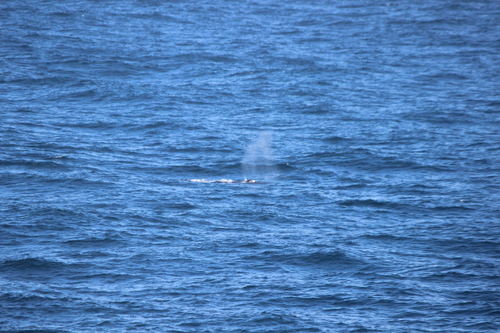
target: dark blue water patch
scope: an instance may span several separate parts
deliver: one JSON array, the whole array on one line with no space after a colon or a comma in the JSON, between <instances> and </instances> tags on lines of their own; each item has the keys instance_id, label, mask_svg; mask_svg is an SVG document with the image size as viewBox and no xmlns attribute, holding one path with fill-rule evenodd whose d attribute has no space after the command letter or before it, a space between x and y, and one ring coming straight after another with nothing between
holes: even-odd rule
<instances>
[{"instance_id":1,"label":"dark blue water patch","mask_svg":"<svg viewBox=\"0 0 500 333\"><path fill-rule=\"evenodd\" d=\"M29 258L4 260L0 265L3 277L10 280L15 279L15 280L34 281L55 281L68 274L73 274L81 270L87 269L89 265L81 264L69 264L58 261L47 260L42 258L38 258L28 257Z\"/></svg>"},{"instance_id":2,"label":"dark blue water patch","mask_svg":"<svg viewBox=\"0 0 500 333\"><path fill-rule=\"evenodd\" d=\"M11 260L6 260L2 262L2 266L5 270L10 271L26 271L47 270L56 270L64 266L62 263L47 261L43 259L31 258L25 258L27 259Z\"/></svg>"},{"instance_id":3,"label":"dark blue water patch","mask_svg":"<svg viewBox=\"0 0 500 333\"><path fill-rule=\"evenodd\" d=\"M23 329L21 330L12 330L6 331L4 332L15 333L66 333L70 331L63 330L59 330L41 329L43 330L37 329ZM0 331L1 332L3 332L4 331Z\"/></svg>"},{"instance_id":4,"label":"dark blue water patch","mask_svg":"<svg viewBox=\"0 0 500 333\"><path fill-rule=\"evenodd\" d=\"M420 277L422 281L433 281L437 283L442 284L441 283L450 285L451 284L456 284L461 282L459 281L468 281L473 280L478 278L477 274L475 274L471 271L462 271L455 269L444 269L434 273L427 276Z\"/></svg>"},{"instance_id":5,"label":"dark blue water patch","mask_svg":"<svg viewBox=\"0 0 500 333\"><path fill-rule=\"evenodd\" d=\"M273 265L276 268L283 268L287 266L294 266L311 269L330 270L341 270L339 271L351 270L355 271L361 268L365 263L361 260L350 257L341 251L335 252L318 252L307 254L297 254L295 253L285 254L281 252L271 251L265 251L250 257L245 258L245 260L260 261L265 265L261 267L271 268Z\"/></svg>"},{"instance_id":6,"label":"dark blue water patch","mask_svg":"<svg viewBox=\"0 0 500 333\"><path fill-rule=\"evenodd\" d=\"M115 247L123 244L123 236L118 234L110 235L109 234L104 237L97 237L93 236L87 237L83 239L71 239L63 242L63 243L72 247L83 248L98 248Z\"/></svg>"},{"instance_id":7,"label":"dark blue water patch","mask_svg":"<svg viewBox=\"0 0 500 333\"><path fill-rule=\"evenodd\" d=\"M345 143L347 144L350 140L347 138L339 136L333 136L322 139L325 141L325 142L334 144Z\"/></svg>"},{"instance_id":8,"label":"dark blue water patch","mask_svg":"<svg viewBox=\"0 0 500 333\"><path fill-rule=\"evenodd\" d=\"M63 172L57 171L52 174L48 175L41 171L29 162L28 166L36 168L32 171L19 171L0 174L0 184L9 185L13 186L15 188L22 188L23 184L31 184L36 179L37 186L32 187L43 194L46 190L46 186L54 186L59 187L59 190L66 190L70 188L79 188L84 187L91 188L108 187L114 185L100 176L92 175L88 173Z\"/></svg>"},{"instance_id":9,"label":"dark blue water patch","mask_svg":"<svg viewBox=\"0 0 500 333\"><path fill-rule=\"evenodd\" d=\"M34 206L19 202L17 203L12 203L4 210L10 217L4 220L1 226L7 230L17 230L18 232L30 234L40 232L54 233L59 232L68 232L74 229L73 223L77 223L89 220L89 217L85 211L74 204L69 204L65 207L62 205L57 206L53 204L41 204ZM31 194L35 197L39 197L41 194Z\"/></svg>"},{"instance_id":10,"label":"dark blue water patch","mask_svg":"<svg viewBox=\"0 0 500 333\"><path fill-rule=\"evenodd\" d=\"M338 204L342 206L351 207L353 206L358 207L374 208L383 209L392 208L392 209L403 206L401 204L397 203L386 202L372 199L361 199L359 200L350 200L340 201Z\"/></svg>"},{"instance_id":11,"label":"dark blue water patch","mask_svg":"<svg viewBox=\"0 0 500 333\"><path fill-rule=\"evenodd\" d=\"M251 321L258 324L271 325L287 325L293 324L295 323L295 319L293 317L285 316L277 314L263 312L258 316L254 319Z\"/></svg>"},{"instance_id":12,"label":"dark blue water patch","mask_svg":"<svg viewBox=\"0 0 500 333\"><path fill-rule=\"evenodd\" d=\"M179 202L173 201L175 202L168 203L164 206L169 209L174 209L179 210L184 212L188 210L196 209L198 207L195 205L191 204L187 202Z\"/></svg>"},{"instance_id":13,"label":"dark blue water patch","mask_svg":"<svg viewBox=\"0 0 500 333\"><path fill-rule=\"evenodd\" d=\"M27 160L0 160L0 166L11 168L21 168L25 167L33 169L41 169L60 170L64 170L66 165L53 161L47 161Z\"/></svg>"},{"instance_id":14,"label":"dark blue water patch","mask_svg":"<svg viewBox=\"0 0 500 333\"><path fill-rule=\"evenodd\" d=\"M469 252L470 253L482 253L488 256L486 257L497 258L498 256L499 245L492 239L485 234L480 240L473 237L473 232L469 237L465 238L441 239L434 239L434 245L442 248L448 253L456 253L461 254Z\"/></svg>"},{"instance_id":15,"label":"dark blue water patch","mask_svg":"<svg viewBox=\"0 0 500 333\"><path fill-rule=\"evenodd\" d=\"M372 239L381 241L394 242L402 242L414 240L413 239L412 237L398 236L390 234L367 234L362 236L364 238Z\"/></svg>"},{"instance_id":16,"label":"dark blue water patch","mask_svg":"<svg viewBox=\"0 0 500 333\"><path fill-rule=\"evenodd\" d=\"M358 148L340 148L336 151L328 152L320 152L312 154L306 157L311 160L320 160L324 164L333 166L348 167L354 167L359 169L378 173L391 170L403 171L407 170L426 171L453 171L452 165L438 161L427 161L423 163L408 159L407 160L394 156L389 156L374 149Z\"/></svg>"}]
</instances>

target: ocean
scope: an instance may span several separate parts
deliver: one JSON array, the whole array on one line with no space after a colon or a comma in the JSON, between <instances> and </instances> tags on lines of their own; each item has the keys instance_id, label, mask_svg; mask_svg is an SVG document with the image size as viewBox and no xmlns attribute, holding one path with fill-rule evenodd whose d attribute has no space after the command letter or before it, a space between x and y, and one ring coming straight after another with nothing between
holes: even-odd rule
<instances>
[{"instance_id":1,"label":"ocean","mask_svg":"<svg viewBox=\"0 0 500 333\"><path fill-rule=\"evenodd\" d=\"M186 1L178 0L68 1L2 0L0 7L0 332L500 332L500 2L495 0L460 1L438 0Z\"/></svg>"}]
</instances>

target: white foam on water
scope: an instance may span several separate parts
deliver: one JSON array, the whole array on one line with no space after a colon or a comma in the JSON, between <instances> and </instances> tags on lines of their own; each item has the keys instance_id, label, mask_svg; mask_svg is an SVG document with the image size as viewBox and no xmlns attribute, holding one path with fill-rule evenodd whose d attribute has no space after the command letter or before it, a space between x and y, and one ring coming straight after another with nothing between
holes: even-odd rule
<instances>
[{"instance_id":1,"label":"white foam on water","mask_svg":"<svg viewBox=\"0 0 500 333\"><path fill-rule=\"evenodd\" d=\"M194 182L207 183L231 183L238 182L230 179L228 179L212 180L200 179L192 179L188 181Z\"/></svg>"},{"instance_id":2,"label":"white foam on water","mask_svg":"<svg viewBox=\"0 0 500 333\"><path fill-rule=\"evenodd\" d=\"M189 180L186 180L191 182L208 183L249 183L253 184L256 183L260 183L255 180L250 179L250 180L244 179L246 180L241 181L229 179L210 180L202 179L193 179Z\"/></svg>"}]
</instances>

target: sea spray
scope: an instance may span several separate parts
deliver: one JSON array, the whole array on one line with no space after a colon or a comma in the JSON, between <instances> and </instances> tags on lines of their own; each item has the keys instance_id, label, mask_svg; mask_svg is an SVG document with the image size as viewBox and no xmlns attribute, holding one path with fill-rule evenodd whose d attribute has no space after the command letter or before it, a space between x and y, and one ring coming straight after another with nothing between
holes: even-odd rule
<instances>
[{"instance_id":1,"label":"sea spray","mask_svg":"<svg viewBox=\"0 0 500 333\"><path fill-rule=\"evenodd\" d=\"M273 155L271 146L272 140L272 132L268 131L260 133L256 139L246 149L242 162L242 171L245 179L264 179L268 180L278 174L274 164Z\"/></svg>"}]
</instances>

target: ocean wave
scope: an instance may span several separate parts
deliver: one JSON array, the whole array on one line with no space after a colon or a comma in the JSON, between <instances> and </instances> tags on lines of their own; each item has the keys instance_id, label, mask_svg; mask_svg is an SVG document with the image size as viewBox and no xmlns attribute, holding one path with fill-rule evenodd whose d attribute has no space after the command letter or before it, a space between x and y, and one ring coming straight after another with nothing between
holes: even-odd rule
<instances>
[{"instance_id":1,"label":"ocean wave","mask_svg":"<svg viewBox=\"0 0 500 333\"><path fill-rule=\"evenodd\" d=\"M59 262L52 261L41 258L23 258L21 259L7 259L0 263L1 267L5 269L18 269L22 270L29 269L50 268L54 268L56 269L64 265Z\"/></svg>"},{"instance_id":2,"label":"ocean wave","mask_svg":"<svg viewBox=\"0 0 500 333\"><path fill-rule=\"evenodd\" d=\"M347 254L343 251L339 250L335 251L318 251L310 253L302 253L298 252L294 253L283 253L272 250L265 250L256 255L245 258L248 260L254 260L263 262L269 265L277 265L278 267L287 266L292 266L313 268L326 270L333 269L338 269L347 270L352 269L356 270L364 268L366 264L363 260Z\"/></svg>"}]
</instances>

